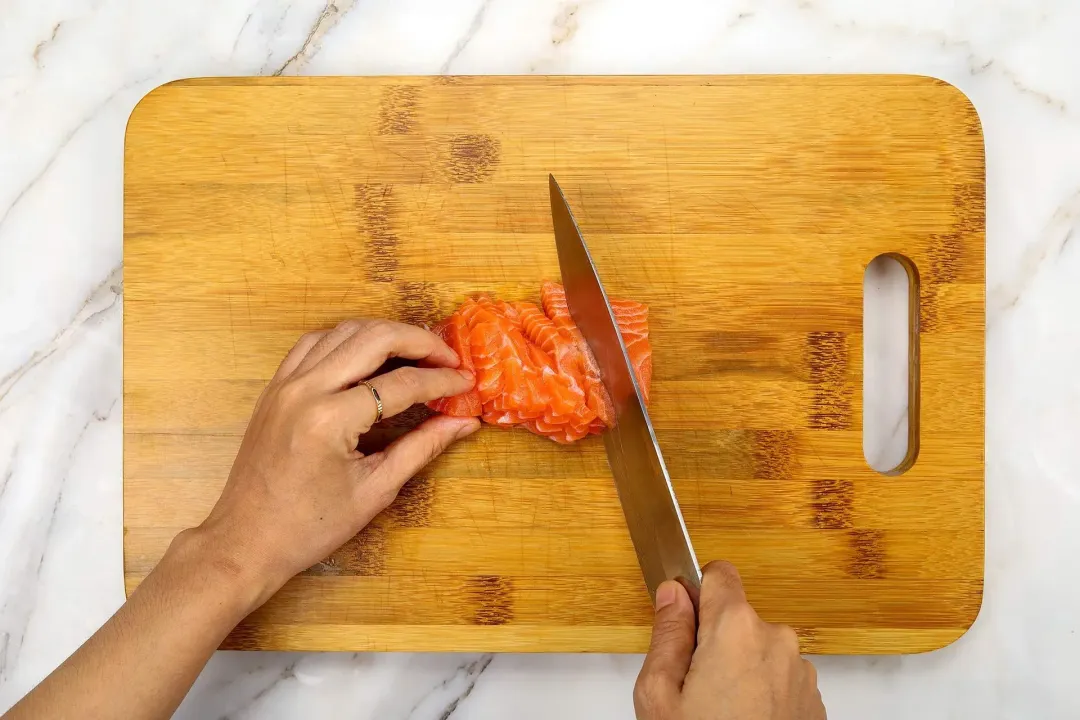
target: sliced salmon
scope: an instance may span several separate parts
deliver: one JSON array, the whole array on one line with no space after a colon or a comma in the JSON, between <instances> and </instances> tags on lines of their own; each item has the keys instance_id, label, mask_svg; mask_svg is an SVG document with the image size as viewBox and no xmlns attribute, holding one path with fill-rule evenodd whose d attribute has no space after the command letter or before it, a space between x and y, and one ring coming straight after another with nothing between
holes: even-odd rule
<instances>
[{"instance_id":1,"label":"sliced salmon","mask_svg":"<svg viewBox=\"0 0 1080 720\"><path fill-rule=\"evenodd\" d=\"M484 422L502 427L520 426L560 443L571 443L614 425L614 408L589 347L571 317L562 285L547 281L541 287L541 306L526 302L509 303L482 295L467 300L434 330L462 359L461 367L475 372L477 384L469 393L428 403L429 408L448 415L480 417ZM652 355L648 332L648 306L633 301L613 300L611 306L644 397L648 403L652 374Z\"/></svg>"},{"instance_id":2,"label":"sliced salmon","mask_svg":"<svg viewBox=\"0 0 1080 720\"><path fill-rule=\"evenodd\" d=\"M435 328L435 333L455 351L461 360L460 368L476 372L470 345L470 332L461 315L456 312ZM448 398L442 398L428 404L431 409L444 414L461 417L469 417L480 416L482 412L482 403L478 390L474 389L464 394Z\"/></svg>"}]
</instances>

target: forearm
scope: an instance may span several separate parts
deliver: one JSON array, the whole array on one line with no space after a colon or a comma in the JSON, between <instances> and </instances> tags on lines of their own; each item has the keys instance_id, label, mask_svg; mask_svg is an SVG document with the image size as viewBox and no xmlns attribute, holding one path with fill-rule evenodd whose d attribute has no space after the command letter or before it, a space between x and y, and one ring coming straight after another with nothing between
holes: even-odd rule
<instances>
[{"instance_id":1,"label":"forearm","mask_svg":"<svg viewBox=\"0 0 1080 720\"><path fill-rule=\"evenodd\" d=\"M272 592L223 552L209 533L198 530L182 534L174 541L163 559L132 595L128 602L88 641L11 711L10 718L169 718L210 657L229 631Z\"/></svg>"},{"instance_id":2,"label":"forearm","mask_svg":"<svg viewBox=\"0 0 1080 720\"><path fill-rule=\"evenodd\" d=\"M457 371L461 359L440 337L424 329L385 321L354 319L330 331L305 334L286 357L257 403L223 493L203 525L176 538L160 563L109 622L11 712L11 718L165 718L175 710L209 658L233 627L294 575L331 554L388 506L404 483L449 445L479 428L479 418L433 417L378 452L365 456L357 450L359 440L386 412L388 417L416 404L465 393L476 384L472 374ZM393 356L423 361L424 368L401 368L376 376L371 374Z\"/></svg>"}]
</instances>

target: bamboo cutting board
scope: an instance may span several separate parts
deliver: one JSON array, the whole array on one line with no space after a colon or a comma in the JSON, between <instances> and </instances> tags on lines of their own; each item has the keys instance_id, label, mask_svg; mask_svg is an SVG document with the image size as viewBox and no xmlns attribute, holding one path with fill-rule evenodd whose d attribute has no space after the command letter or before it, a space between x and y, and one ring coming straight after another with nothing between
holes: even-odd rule
<instances>
[{"instance_id":1,"label":"bamboo cutting board","mask_svg":"<svg viewBox=\"0 0 1080 720\"><path fill-rule=\"evenodd\" d=\"M124 560L128 591L149 573L176 532L203 520L224 482L257 395L300 333L354 316L387 316L417 323L439 320L472 291L536 301L541 280L559 276L545 183L552 171L566 192L610 293L650 304L655 366L652 415L699 558L734 561L761 616L795 626L806 652L909 653L941 647L963 634L980 610L983 569L984 155L979 119L965 96L942 81L910 76L817 77L798 77L205 79L166 84L141 101L129 122L125 147ZM232 634L226 648L337 650L642 651L652 625L649 602L598 438L565 448L523 432L486 429L442 457L360 536L292 582ZM902 258L914 283L912 435L903 471L884 476L868 468L862 452L862 285L865 266L883 252Z\"/></svg>"}]
</instances>

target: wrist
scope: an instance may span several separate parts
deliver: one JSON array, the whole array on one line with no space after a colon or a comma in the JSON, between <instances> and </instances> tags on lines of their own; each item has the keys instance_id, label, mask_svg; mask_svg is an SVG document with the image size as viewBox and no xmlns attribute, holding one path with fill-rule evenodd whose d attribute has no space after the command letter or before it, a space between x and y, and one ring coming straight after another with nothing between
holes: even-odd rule
<instances>
[{"instance_id":1,"label":"wrist","mask_svg":"<svg viewBox=\"0 0 1080 720\"><path fill-rule=\"evenodd\" d=\"M184 574L188 587L202 588L216 598L224 612L236 623L266 602L282 585L252 555L246 552L242 543L238 543L215 525L205 524L182 531L171 544L161 564Z\"/></svg>"}]
</instances>

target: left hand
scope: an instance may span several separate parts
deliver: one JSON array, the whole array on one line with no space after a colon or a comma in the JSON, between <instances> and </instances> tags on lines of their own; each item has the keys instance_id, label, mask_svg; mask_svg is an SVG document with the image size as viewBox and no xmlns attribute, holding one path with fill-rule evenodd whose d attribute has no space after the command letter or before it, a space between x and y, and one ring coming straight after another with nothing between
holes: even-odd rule
<instances>
[{"instance_id":1,"label":"left hand","mask_svg":"<svg viewBox=\"0 0 1080 720\"><path fill-rule=\"evenodd\" d=\"M225 562L255 581L254 605L261 604L292 576L322 560L356 534L393 501L406 481L455 441L476 431L480 425L478 418L433 417L383 450L366 456L357 450L359 438L373 426L378 410L371 390L360 382L367 380L375 387L383 403L383 417L390 417L416 404L468 391L476 382L469 372L456 370L460 359L439 337L421 328L383 320L348 320L330 331L305 334L288 354L259 399L222 495L203 525L193 531L210 546L229 549ZM372 378L372 374L391 356L421 361L425 367L403 367Z\"/></svg>"},{"instance_id":2,"label":"left hand","mask_svg":"<svg viewBox=\"0 0 1080 720\"><path fill-rule=\"evenodd\" d=\"M424 329L381 320L349 320L331 331L305 334L286 357L258 401L221 497L201 526L182 532L120 610L72 656L9 712L12 718L70 717L117 718L171 717L208 659L236 624L275 593L289 578L328 556L390 504L406 480L455 441L480 427L477 418L435 417L397 440L384 451L365 456L357 451L358 440L376 421L377 406L370 388L357 384L368 379L382 397L384 416L390 417L414 404L464 392L475 384L471 374L458 372L459 359L444 342ZM390 356L421 360L424 368L405 367L372 377Z\"/></svg>"}]
</instances>

